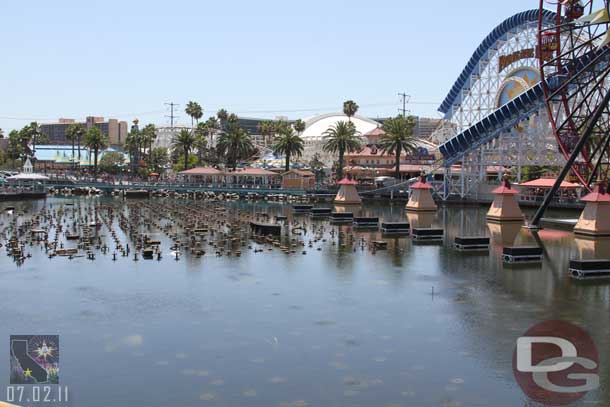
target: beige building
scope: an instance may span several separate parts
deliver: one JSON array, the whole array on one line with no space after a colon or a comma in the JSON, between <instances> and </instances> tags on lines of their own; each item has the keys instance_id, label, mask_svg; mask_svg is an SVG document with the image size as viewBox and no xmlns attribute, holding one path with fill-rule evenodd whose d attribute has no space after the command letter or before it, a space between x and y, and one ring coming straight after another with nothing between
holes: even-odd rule
<instances>
[{"instance_id":1,"label":"beige building","mask_svg":"<svg viewBox=\"0 0 610 407\"><path fill-rule=\"evenodd\" d=\"M71 144L66 138L66 132L69 126L76 123L81 123L88 129L94 126L98 127L104 135L108 137L109 143L114 146L119 146L124 144L128 133L128 125L126 121L120 121L116 119L111 119L105 120L105 117L88 116L83 123L73 119L65 118L61 118L55 123L49 123L41 124L41 130L48 138L49 144L60 145L66 145Z\"/></svg>"}]
</instances>

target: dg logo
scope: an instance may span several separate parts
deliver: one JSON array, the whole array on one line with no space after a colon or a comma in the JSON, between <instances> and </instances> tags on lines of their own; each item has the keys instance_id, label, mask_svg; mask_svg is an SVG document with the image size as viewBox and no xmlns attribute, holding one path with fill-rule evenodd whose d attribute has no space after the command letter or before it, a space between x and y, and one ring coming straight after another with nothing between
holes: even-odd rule
<instances>
[{"instance_id":1,"label":"dg logo","mask_svg":"<svg viewBox=\"0 0 610 407\"><path fill-rule=\"evenodd\" d=\"M522 389L529 398L539 403L549 406L561 406L570 404L582 398L590 391L599 388L599 358L597 348L588 333L576 325L562 321L547 321L533 327L517 340L513 355L513 370L515 378Z\"/></svg>"}]
</instances>

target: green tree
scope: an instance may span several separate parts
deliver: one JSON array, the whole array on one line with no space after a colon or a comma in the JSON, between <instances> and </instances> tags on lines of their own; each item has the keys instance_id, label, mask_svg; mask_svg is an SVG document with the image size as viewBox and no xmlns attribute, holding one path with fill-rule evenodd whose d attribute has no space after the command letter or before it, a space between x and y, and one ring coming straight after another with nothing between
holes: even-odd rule
<instances>
[{"instance_id":1,"label":"green tree","mask_svg":"<svg viewBox=\"0 0 610 407\"><path fill-rule=\"evenodd\" d=\"M113 151L104 153L100 160L99 166L102 171L113 174L118 174L125 162L125 159L122 153Z\"/></svg>"},{"instance_id":2,"label":"green tree","mask_svg":"<svg viewBox=\"0 0 610 407\"><path fill-rule=\"evenodd\" d=\"M70 124L66 130L65 135L66 139L71 142L72 146L72 161L74 166L76 165L75 158L75 143L78 147L78 161L80 164L81 158L81 141L86 132L86 129L84 125L79 123Z\"/></svg>"},{"instance_id":3,"label":"green tree","mask_svg":"<svg viewBox=\"0 0 610 407\"><path fill-rule=\"evenodd\" d=\"M240 127L238 123L229 119L226 130L219 135L217 143L217 152L224 157L227 164L235 170L237 166L237 162L242 159L246 159L252 156L256 150L250 136L244 129Z\"/></svg>"},{"instance_id":4,"label":"green tree","mask_svg":"<svg viewBox=\"0 0 610 407\"><path fill-rule=\"evenodd\" d=\"M8 136L8 146L7 151L8 155L13 161L18 160L25 160L28 155L28 138L24 135L22 131L12 130Z\"/></svg>"},{"instance_id":5,"label":"green tree","mask_svg":"<svg viewBox=\"0 0 610 407\"><path fill-rule=\"evenodd\" d=\"M148 124L141 130L140 135L140 148L142 152L146 156L149 162L150 157L150 153L152 149L153 144L157 137L157 130L154 124Z\"/></svg>"},{"instance_id":6,"label":"green tree","mask_svg":"<svg viewBox=\"0 0 610 407\"><path fill-rule=\"evenodd\" d=\"M36 149L36 145L48 141L47 137L41 130L40 125L36 122L32 122L21 130L22 136L28 143L32 145L31 153L33 158L35 159Z\"/></svg>"},{"instance_id":7,"label":"green tree","mask_svg":"<svg viewBox=\"0 0 610 407\"><path fill-rule=\"evenodd\" d=\"M316 178L316 182L318 183L322 181L323 176L324 172L324 163L321 161L319 153L315 153L312 157L309 163L309 166L314 173Z\"/></svg>"},{"instance_id":8,"label":"green tree","mask_svg":"<svg viewBox=\"0 0 610 407\"><path fill-rule=\"evenodd\" d=\"M186 106L185 111L185 113L191 117L192 125L191 127L194 128L195 127L194 122L196 120L198 124L199 118L200 120L203 115L203 110L201 106L196 102L192 101L189 101Z\"/></svg>"},{"instance_id":9,"label":"green tree","mask_svg":"<svg viewBox=\"0 0 610 407\"><path fill-rule=\"evenodd\" d=\"M160 173L166 168L169 162L169 158L168 149L163 147L157 147L151 151L149 163L149 167L153 172Z\"/></svg>"},{"instance_id":10,"label":"green tree","mask_svg":"<svg viewBox=\"0 0 610 407\"><path fill-rule=\"evenodd\" d=\"M344 102L343 107L343 112L348 118L348 122L351 122L351 118L356 115L359 109L359 107L353 100L349 100Z\"/></svg>"},{"instance_id":11,"label":"green tree","mask_svg":"<svg viewBox=\"0 0 610 407\"><path fill-rule=\"evenodd\" d=\"M273 121L267 120L263 120L265 121L262 121L258 124L257 129L259 133L263 138L263 145L267 146L268 143L271 138L272 134L273 136L275 132L275 125Z\"/></svg>"},{"instance_id":12,"label":"green tree","mask_svg":"<svg viewBox=\"0 0 610 407\"><path fill-rule=\"evenodd\" d=\"M195 141L193 146L197 152L198 160L196 164L200 166L203 165L204 158L207 148L207 129L205 123L199 123L195 130Z\"/></svg>"},{"instance_id":13,"label":"green tree","mask_svg":"<svg viewBox=\"0 0 610 407\"><path fill-rule=\"evenodd\" d=\"M294 130L300 135L303 133L306 127L306 126L305 122L300 119L299 119L295 121L293 125Z\"/></svg>"},{"instance_id":14,"label":"green tree","mask_svg":"<svg viewBox=\"0 0 610 407\"><path fill-rule=\"evenodd\" d=\"M275 137L273 149L276 154L283 154L285 157L285 171L290 171L290 161L291 157L299 157L303 155L304 145L303 139L289 126L284 128L280 134Z\"/></svg>"},{"instance_id":15,"label":"green tree","mask_svg":"<svg viewBox=\"0 0 610 407\"><path fill-rule=\"evenodd\" d=\"M361 138L352 122L339 121L328 129L324 134L324 138L323 151L339 155L339 159L337 167L337 179L343 179L344 157L345 153L358 151L361 147Z\"/></svg>"},{"instance_id":16,"label":"green tree","mask_svg":"<svg viewBox=\"0 0 610 407\"><path fill-rule=\"evenodd\" d=\"M0 139L3 139L4 137L4 133L3 129L0 128Z\"/></svg>"},{"instance_id":17,"label":"green tree","mask_svg":"<svg viewBox=\"0 0 610 407\"><path fill-rule=\"evenodd\" d=\"M93 126L86 132L85 137L85 146L92 150L94 155L94 173L97 177L98 171L98 156L100 151L108 147L108 139L97 126Z\"/></svg>"},{"instance_id":18,"label":"green tree","mask_svg":"<svg viewBox=\"0 0 610 407\"><path fill-rule=\"evenodd\" d=\"M415 125L415 118L411 116L405 117L401 115L385 121L383 125L383 129L385 133L381 138L379 144L381 149L384 154L395 154L395 178L400 180L400 163L402 152L411 153L417 152L416 138L413 132Z\"/></svg>"},{"instance_id":19,"label":"green tree","mask_svg":"<svg viewBox=\"0 0 610 407\"><path fill-rule=\"evenodd\" d=\"M183 152L183 157L184 171L188 170L190 163L188 159L190 153L196 140L194 134L190 131L186 129L182 129L174 138L172 141L172 147L176 150Z\"/></svg>"},{"instance_id":20,"label":"green tree","mask_svg":"<svg viewBox=\"0 0 610 407\"><path fill-rule=\"evenodd\" d=\"M229 116L228 112L224 109L219 109L216 115L220 123L221 130L222 128L223 130L228 120Z\"/></svg>"},{"instance_id":21,"label":"green tree","mask_svg":"<svg viewBox=\"0 0 610 407\"><path fill-rule=\"evenodd\" d=\"M218 119L215 117L211 117L205 122L205 126L207 137L208 137L209 145L212 145L213 141L213 137L220 129L220 125Z\"/></svg>"},{"instance_id":22,"label":"green tree","mask_svg":"<svg viewBox=\"0 0 610 407\"><path fill-rule=\"evenodd\" d=\"M194 154L189 154L188 157L188 161L185 161L185 156L181 155L176 162L173 167L174 171L177 172L184 170L184 168L192 168L196 166L197 162L197 156Z\"/></svg>"}]
</instances>

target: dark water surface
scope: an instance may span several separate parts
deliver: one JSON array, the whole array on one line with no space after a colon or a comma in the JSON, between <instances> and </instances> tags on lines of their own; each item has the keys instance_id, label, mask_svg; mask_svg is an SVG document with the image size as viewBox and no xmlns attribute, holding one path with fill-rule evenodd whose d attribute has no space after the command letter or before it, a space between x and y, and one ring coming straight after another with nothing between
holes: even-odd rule
<instances>
[{"instance_id":1,"label":"dark water surface","mask_svg":"<svg viewBox=\"0 0 610 407\"><path fill-rule=\"evenodd\" d=\"M439 210L432 220L411 218L414 223L429 221L447 230L444 245L415 245L407 238L387 239L388 250L374 253L358 244L358 239L381 240L380 234L341 227L344 234L331 236L328 222L316 222L328 238L289 256L278 249L256 253L245 248L241 257L217 257L211 252L199 259L186 254L177 262L169 255L169 241L158 231L151 236L163 240L164 259L134 262L131 257L113 262L110 254L91 261L84 258L48 258L38 245L29 249L33 256L19 268L2 248L0 259L0 342L8 346L0 355L0 388L9 383L9 335L59 334L61 342L60 381L71 388L73 406L93 407L122 406L448 406L530 406L513 377L511 360L516 339L534 324L551 319L569 320L587 329L599 347L602 387L577 405L609 405L609 285L602 283L579 283L568 278L567 263L571 257L609 257L608 244L576 239L569 233L547 230L540 233L547 253L543 266L505 267L501 259L502 244L534 244L533 236L517 227L486 226L484 209L476 208ZM493 245L489 255L458 254L451 245L456 235L492 235ZM365 205L362 214L381 216L385 220L406 220L402 206ZM291 214L288 205L234 203L245 211ZM42 208L43 202L16 204L31 213ZM45 201L56 209L69 200L56 198ZM0 220L5 227L13 216L1 211ZM84 207L96 201L84 198L73 202ZM309 226L308 216L296 218ZM313 232L298 238L308 242Z\"/></svg>"}]
</instances>

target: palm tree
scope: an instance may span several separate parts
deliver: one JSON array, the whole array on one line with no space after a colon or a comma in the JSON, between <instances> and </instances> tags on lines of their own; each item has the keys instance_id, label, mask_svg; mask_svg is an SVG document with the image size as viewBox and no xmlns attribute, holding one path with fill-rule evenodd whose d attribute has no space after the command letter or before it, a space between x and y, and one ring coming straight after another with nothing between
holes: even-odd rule
<instances>
[{"instance_id":1,"label":"palm tree","mask_svg":"<svg viewBox=\"0 0 610 407\"><path fill-rule=\"evenodd\" d=\"M225 157L227 163L235 171L238 160L249 158L255 151L255 147L249 134L242 128L237 123L229 121L226 130L218 137L217 146L217 152Z\"/></svg>"},{"instance_id":2,"label":"palm tree","mask_svg":"<svg viewBox=\"0 0 610 407\"><path fill-rule=\"evenodd\" d=\"M186 129L182 129L174 138L172 142L172 147L175 149L181 149L184 154L184 171L188 170L188 165L190 152L195 142L195 138L194 133Z\"/></svg>"},{"instance_id":3,"label":"palm tree","mask_svg":"<svg viewBox=\"0 0 610 407\"><path fill-rule=\"evenodd\" d=\"M293 123L293 127L296 132L300 135L302 134L306 127L306 124L300 118Z\"/></svg>"},{"instance_id":4,"label":"palm tree","mask_svg":"<svg viewBox=\"0 0 610 407\"><path fill-rule=\"evenodd\" d=\"M290 160L291 156L298 157L302 156L304 148L303 140L291 127L286 128L275 138L273 148L275 154L285 154L285 170L287 173L290 169Z\"/></svg>"},{"instance_id":5,"label":"palm tree","mask_svg":"<svg viewBox=\"0 0 610 407\"><path fill-rule=\"evenodd\" d=\"M198 123L196 128L194 132L195 138L194 146L197 151L198 165L202 166L203 162L203 156L207 148L207 141L206 137L208 131L206 123Z\"/></svg>"},{"instance_id":6,"label":"palm tree","mask_svg":"<svg viewBox=\"0 0 610 407\"><path fill-rule=\"evenodd\" d=\"M75 149L76 135L72 130L72 126L74 126L74 124L72 124L66 129L65 134L65 139L71 142L72 150L72 165L73 169L74 169L76 165L75 158Z\"/></svg>"},{"instance_id":7,"label":"palm tree","mask_svg":"<svg viewBox=\"0 0 610 407\"><path fill-rule=\"evenodd\" d=\"M72 159L74 163L74 147L75 143L77 144L78 154L78 161L80 164L81 158L81 141L84 136L86 132L86 129L83 123L74 123L69 125L66 131L65 135L68 140L72 142Z\"/></svg>"},{"instance_id":8,"label":"palm tree","mask_svg":"<svg viewBox=\"0 0 610 407\"><path fill-rule=\"evenodd\" d=\"M264 120L259 123L257 127L260 134L263 138L263 145L266 147L269 139L271 135L273 135L275 131L275 125L272 121L268 120Z\"/></svg>"},{"instance_id":9,"label":"palm tree","mask_svg":"<svg viewBox=\"0 0 610 407\"><path fill-rule=\"evenodd\" d=\"M359 107L353 100L349 100L343 103L343 112L348 118L348 122L351 122L351 117L355 116L359 108Z\"/></svg>"},{"instance_id":10,"label":"palm tree","mask_svg":"<svg viewBox=\"0 0 610 407\"><path fill-rule=\"evenodd\" d=\"M216 115L220 123L221 127L221 128L225 129L224 128L229 116L228 112L224 109L220 109L217 113Z\"/></svg>"},{"instance_id":11,"label":"palm tree","mask_svg":"<svg viewBox=\"0 0 610 407\"><path fill-rule=\"evenodd\" d=\"M324 134L324 138L323 151L335 154L339 153L339 159L337 171L337 179L343 179L344 155L347 152L353 152L358 151L361 147L361 139L355 127L352 122L338 121L335 125L330 127Z\"/></svg>"},{"instance_id":12,"label":"palm tree","mask_svg":"<svg viewBox=\"0 0 610 407\"><path fill-rule=\"evenodd\" d=\"M157 137L157 132L156 128L154 124L148 124L142 129L141 134L141 138L140 142L142 150L148 150L147 157L150 161L150 154L152 150L152 146Z\"/></svg>"},{"instance_id":13,"label":"palm tree","mask_svg":"<svg viewBox=\"0 0 610 407\"><path fill-rule=\"evenodd\" d=\"M211 117L205 122L206 134L208 135L209 139L209 145L212 145L213 141L213 137L215 133L219 130L220 130L220 126L217 118L213 117Z\"/></svg>"},{"instance_id":14,"label":"palm tree","mask_svg":"<svg viewBox=\"0 0 610 407\"><path fill-rule=\"evenodd\" d=\"M108 140L102 132L97 126L93 126L86 132L85 137L85 146L92 150L94 154L94 173L97 177L98 169L98 159L99 151L105 149L108 145Z\"/></svg>"},{"instance_id":15,"label":"palm tree","mask_svg":"<svg viewBox=\"0 0 610 407\"><path fill-rule=\"evenodd\" d=\"M381 138L379 144L383 154L394 154L396 167L395 178L400 180L400 162L402 152L413 153L417 150L416 139L413 133L413 129L415 125L415 119L411 116L405 117L401 115L384 122L383 129L385 133Z\"/></svg>"},{"instance_id":16,"label":"palm tree","mask_svg":"<svg viewBox=\"0 0 610 407\"><path fill-rule=\"evenodd\" d=\"M194 128L194 120L199 120L203 115L203 110L201 106L196 102L193 101L189 101L186 106L185 111L185 113L191 117L192 123L192 128Z\"/></svg>"},{"instance_id":17,"label":"palm tree","mask_svg":"<svg viewBox=\"0 0 610 407\"><path fill-rule=\"evenodd\" d=\"M36 148L36 144L39 142L43 142L46 140L46 136L41 130L40 125L36 122L31 122L29 125L25 126L22 130L24 136L32 145L32 156L35 160Z\"/></svg>"}]
</instances>

